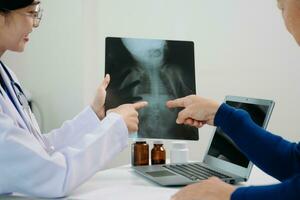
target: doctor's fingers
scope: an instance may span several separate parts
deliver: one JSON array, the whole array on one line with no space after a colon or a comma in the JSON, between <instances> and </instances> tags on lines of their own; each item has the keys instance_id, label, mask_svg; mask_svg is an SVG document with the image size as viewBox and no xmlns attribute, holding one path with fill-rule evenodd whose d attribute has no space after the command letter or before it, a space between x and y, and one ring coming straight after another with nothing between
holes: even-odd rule
<instances>
[{"instance_id":1,"label":"doctor's fingers","mask_svg":"<svg viewBox=\"0 0 300 200\"><path fill-rule=\"evenodd\" d=\"M136 111L137 110L138 110L147 106L148 104L149 103L145 101L142 101L134 103L132 105Z\"/></svg>"},{"instance_id":2,"label":"doctor's fingers","mask_svg":"<svg viewBox=\"0 0 300 200\"><path fill-rule=\"evenodd\" d=\"M139 121L138 117L133 117L135 118L131 118L133 119L131 120L133 124L137 125L138 127Z\"/></svg>"},{"instance_id":3,"label":"doctor's fingers","mask_svg":"<svg viewBox=\"0 0 300 200\"><path fill-rule=\"evenodd\" d=\"M133 105L134 104L125 104L124 107L126 110L128 117L133 118L137 118L139 114L138 112Z\"/></svg>"},{"instance_id":4,"label":"doctor's fingers","mask_svg":"<svg viewBox=\"0 0 300 200\"><path fill-rule=\"evenodd\" d=\"M136 124L131 124L128 128L128 132L130 133L134 133L138 131L138 125Z\"/></svg>"},{"instance_id":5,"label":"doctor's fingers","mask_svg":"<svg viewBox=\"0 0 300 200\"><path fill-rule=\"evenodd\" d=\"M107 73L103 81L102 80L101 88L102 86L105 90L107 88L110 82L110 75L108 74Z\"/></svg>"},{"instance_id":6,"label":"doctor's fingers","mask_svg":"<svg viewBox=\"0 0 300 200\"><path fill-rule=\"evenodd\" d=\"M138 127L139 121L137 117L133 118L131 118L128 123L127 125L128 129L128 130L130 133L135 132L139 131L138 130Z\"/></svg>"}]
</instances>

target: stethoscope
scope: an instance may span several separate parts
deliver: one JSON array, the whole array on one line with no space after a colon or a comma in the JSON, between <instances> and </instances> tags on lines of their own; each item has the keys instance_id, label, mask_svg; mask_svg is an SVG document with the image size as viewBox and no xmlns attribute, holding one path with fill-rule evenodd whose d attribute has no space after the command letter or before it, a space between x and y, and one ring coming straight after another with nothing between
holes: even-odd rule
<instances>
[{"instance_id":1,"label":"stethoscope","mask_svg":"<svg viewBox=\"0 0 300 200\"><path fill-rule=\"evenodd\" d=\"M48 153L51 155L55 150L54 148L49 142L41 133L39 129L37 124L34 121L34 116L29 105L27 98L19 84L14 81L11 75L8 70L2 62L0 60L0 63L8 77L10 81L11 87L12 85L13 90L16 95L19 102L22 107L23 110L27 115L29 119L29 123L26 123L28 128L33 135L47 152ZM2 95L3 95L1 91L0 91Z\"/></svg>"}]
</instances>

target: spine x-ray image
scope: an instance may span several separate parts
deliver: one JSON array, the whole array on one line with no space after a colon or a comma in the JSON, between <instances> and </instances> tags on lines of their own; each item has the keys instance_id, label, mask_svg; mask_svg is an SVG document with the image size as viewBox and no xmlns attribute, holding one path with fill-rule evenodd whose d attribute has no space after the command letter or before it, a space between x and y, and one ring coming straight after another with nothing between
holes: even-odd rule
<instances>
[{"instance_id":1,"label":"spine x-ray image","mask_svg":"<svg viewBox=\"0 0 300 200\"><path fill-rule=\"evenodd\" d=\"M139 111L139 125L138 138L145 138L180 139L187 140L198 140L198 129L184 125L177 125L176 120L179 109L173 109L171 110L166 107L166 101L196 93L195 84L194 47L193 42L187 41L178 41L145 39L121 38L108 37L106 40L106 49L105 72L111 75L111 82L107 90L107 97L105 105L106 109L114 108L125 103L131 103L143 100L148 101L149 105Z\"/></svg>"}]
</instances>

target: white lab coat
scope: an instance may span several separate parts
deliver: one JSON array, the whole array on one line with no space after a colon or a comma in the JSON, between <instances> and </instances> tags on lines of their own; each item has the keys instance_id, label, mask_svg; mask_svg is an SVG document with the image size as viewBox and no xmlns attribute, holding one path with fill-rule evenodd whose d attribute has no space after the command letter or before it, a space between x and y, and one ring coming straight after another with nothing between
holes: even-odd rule
<instances>
[{"instance_id":1,"label":"white lab coat","mask_svg":"<svg viewBox=\"0 0 300 200\"><path fill-rule=\"evenodd\" d=\"M52 131L46 135L47 140L55 147L55 152L50 156L30 132L26 125L26 112L23 112L20 103L16 101L18 108L21 108L21 114L17 111L2 88L0 88L4 97L0 93L0 194L16 192L41 197L60 197L68 195L72 190L81 184L102 168L109 161L117 154L127 146L128 131L126 125L121 117L114 113L110 113L100 122L98 118L91 108L87 107L73 119L64 123L61 128ZM14 99L17 98L13 90L9 80L1 66L1 73ZM15 82L19 83L16 76L9 70Z\"/></svg>"}]
</instances>

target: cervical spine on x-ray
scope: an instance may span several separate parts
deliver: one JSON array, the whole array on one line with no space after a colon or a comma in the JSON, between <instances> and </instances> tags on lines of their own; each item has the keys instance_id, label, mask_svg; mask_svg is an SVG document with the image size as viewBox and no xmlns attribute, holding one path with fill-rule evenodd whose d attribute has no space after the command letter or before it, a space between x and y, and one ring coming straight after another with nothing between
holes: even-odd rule
<instances>
[{"instance_id":1,"label":"cervical spine on x-ray","mask_svg":"<svg viewBox=\"0 0 300 200\"><path fill-rule=\"evenodd\" d=\"M108 109L124 103L132 103L141 100L149 101L148 107L139 111L139 116L140 122L139 126L138 137L143 138L185 139L190 140L198 140L197 129L182 125L177 125L175 122L179 109L171 110L165 107L165 101L196 93L195 92L194 47L193 42L144 39L122 38L106 38L106 62L105 73L109 73L112 79L107 94L106 108Z\"/></svg>"}]
</instances>

